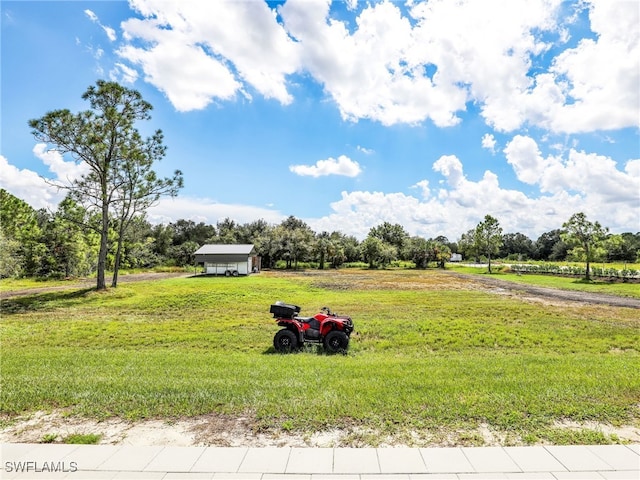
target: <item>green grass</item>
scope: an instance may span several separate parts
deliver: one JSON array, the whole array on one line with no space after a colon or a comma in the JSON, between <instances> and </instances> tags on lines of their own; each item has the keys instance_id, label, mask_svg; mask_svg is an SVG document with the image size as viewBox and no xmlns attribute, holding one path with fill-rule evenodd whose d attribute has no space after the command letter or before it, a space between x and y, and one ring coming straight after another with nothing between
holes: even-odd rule
<instances>
[{"instance_id":1,"label":"green grass","mask_svg":"<svg viewBox=\"0 0 640 480\"><path fill-rule=\"evenodd\" d=\"M492 278L519 283L559 289L581 291L592 293L602 293L635 298L640 298L640 283L635 283L612 282L595 278L591 281L587 282L580 278L566 277L551 275L521 274L501 272L500 265L495 266L497 267L492 266ZM455 272L466 273L477 275L489 275L486 268L482 268L459 266L450 266L448 268Z\"/></svg>"},{"instance_id":2,"label":"green grass","mask_svg":"<svg viewBox=\"0 0 640 480\"><path fill-rule=\"evenodd\" d=\"M10 278L2 278L0 281L0 291L5 292L34 288L51 287L67 286L75 281L71 280L49 280L30 278L22 278L18 279Z\"/></svg>"},{"instance_id":3,"label":"green grass","mask_svg":"<svg viewBox=\"0 0 640 480\"><path fill-rule=\"evenodd\" d=\"M73 444L90 445L99 443L100 439L101 439L101 435L97 434L70 434L63 439L63 443L68 444Z\"/></svg>"},{"instance_id":4,"label":"green grass","mask_svg":"<svg viewBox=\"0 0 640 480\"><path fill-rule=\"evenodd\" d=\"M0 339L2 344L0 411L11 417L39 410L64 409L70 414L101 418L116 416L129 419L190 417L213 412L254 418L256 428L301 432L354 426L396 436L412 430L451 431L472 430L482 423L527 441L587 441L595 436L587 432L564 434L554 426L562 420L640 425L640 333L637 310L600 306L561 307L521 302L517 299L467 289L466 283L432 271L351 271L263 274L241 278L185 278L126 284L103 293L78 289L3 300ZM273 351L272 338L278 328L267 310L276 299L299 304L308 315L325 304L354 318L356 329L347 355L326 355L312 347L298 354L280 355Z\"/></svg>"}]
</instances>

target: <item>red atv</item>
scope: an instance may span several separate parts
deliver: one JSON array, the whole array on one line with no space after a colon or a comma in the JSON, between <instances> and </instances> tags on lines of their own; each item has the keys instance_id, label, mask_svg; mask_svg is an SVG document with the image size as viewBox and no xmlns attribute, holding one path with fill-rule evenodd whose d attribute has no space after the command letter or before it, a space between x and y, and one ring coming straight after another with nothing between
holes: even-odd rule
<instances>
[{"instance_id":1,"label":"red atv","mask_svg":"<svg viewBox=\"0 0 640 480\"><path fill-rule=\"evenodd\" d=\"M270 312L282 328L275 334L273 343L276 350L283 353L289 352L299 349L306 343L322 344L327 351L334 353L347 351L350 335L354 328L351 317L341 315L331 312L329 308L323 307L320 312L312 317L301 317L297 314L301 311L299 306L287 304L279 301L270 306Z\"/></svg>"}]
</instances>

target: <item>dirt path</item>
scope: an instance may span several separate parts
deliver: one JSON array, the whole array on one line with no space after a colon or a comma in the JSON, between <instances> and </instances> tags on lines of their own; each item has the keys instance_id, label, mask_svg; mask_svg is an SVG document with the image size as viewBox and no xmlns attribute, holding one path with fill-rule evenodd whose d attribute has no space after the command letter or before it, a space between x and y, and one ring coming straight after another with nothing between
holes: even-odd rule
<instances>
[{"instance_id":1,"label":"dirt path","mask_svg":"<svg viewBox=\"0 0 640 480\"><path fill-rule=\"evenodd\" d=\"M496 293L509 294L516 295L534 300L543 301L548 303L559 302L572 302L607 305L618 307L624 307L640 309L640 299L606 294L601 294L588 292L564 290L511 282L483 275L466 274L457 272L446 271L445 273L452 276L459 277L488 288Z\"/></svg>"},{"instance_id":2,"label":"dirt path","mask_svg":"<svg viewBox=\"0 0 640 480\"><path fill-rule=\"evenodd\" d=\"M624 307L640 309L640 299L619 296L578 291L563 290L511 282L486 275L478 275L455 272L446 270L439 273L464 279L495 293L516 295L534 300L549 302L572 302L607 305L618 307ZM95 279L86 278L72 281L65 285L5 291L0 287L0 299L38 294L76 288L91 288L95 286ZM120 283L154 280L166 278L187 277L193 274L185 272L173 272L169 273L146 273L123 275L118 278ZM323 272L314 271L309 274L323 274ZM293 272L277 272L286 275ZM301 272L295 272L297 276Z\"/></svg>"}]
</instances>

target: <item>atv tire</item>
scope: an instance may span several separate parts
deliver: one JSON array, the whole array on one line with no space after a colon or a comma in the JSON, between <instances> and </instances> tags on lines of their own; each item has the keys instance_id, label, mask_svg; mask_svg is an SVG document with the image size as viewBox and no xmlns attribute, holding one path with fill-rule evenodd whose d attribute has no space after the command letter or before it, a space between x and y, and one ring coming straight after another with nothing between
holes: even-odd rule
<instances>
[{"instance_id":1,"label":"atv tire","mask_svg":"<svg viewBox=\"0 0 640 480\"><path fill-rule=\"evenodd\" d=\"M295 334L291 331L286 329L282 329L275 334L273 342L275 350L281 353L290 353L298 348L298 340Z\"/></svg>"},{"instance_id":2,"label":"atv tire","mask_svg":"<svg viewBox=\"0 0 640 480\"><path fill-rule=\"evenodd\" d=\"M324 342L324 346L327 351L334 353L344 352L347 350L349 342L349 338L345 332L336 330L333 330L325 337Z\"/></svg>"}]
</instances>

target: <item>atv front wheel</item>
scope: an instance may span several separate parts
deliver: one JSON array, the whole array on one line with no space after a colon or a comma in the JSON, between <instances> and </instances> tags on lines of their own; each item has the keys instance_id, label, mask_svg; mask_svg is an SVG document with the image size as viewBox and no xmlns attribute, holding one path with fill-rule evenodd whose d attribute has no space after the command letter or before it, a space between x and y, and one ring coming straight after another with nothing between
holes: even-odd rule
<instances>
[{"instance_id":1,"label":"atv front wheel","mask_svg":"<svg viewBox=\"0 0 640 480\"><path fill-rule=\"evenodd\" d=\"M349 342L349 338L346 333L342 331L335 330L326 335L324 342L324 346L327 351L334 353L343 352L347 350Z\"/></svg>"},{"instance_id":2,"label":"atv front wheel","mask_svg":"<svg viewBox=\"0 0 640 480\"><path fill-rule=\"evenodd\" d=\"M286 329L282 329L275 334L273 342L276 351L283 353L288 353L294 350L298 347L298 341L295 334L291 331Z\"/></svg>"}]
</instances>

